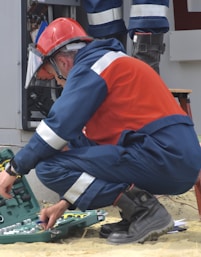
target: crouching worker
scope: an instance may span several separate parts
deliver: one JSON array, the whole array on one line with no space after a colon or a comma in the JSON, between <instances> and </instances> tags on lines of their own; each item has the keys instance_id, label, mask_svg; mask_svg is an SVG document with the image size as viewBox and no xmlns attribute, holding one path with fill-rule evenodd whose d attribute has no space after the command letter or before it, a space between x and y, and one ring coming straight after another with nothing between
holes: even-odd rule
<instances>
[{"instance_id":1,"label":"crouching worker","mask_svg":"<svg viewBox=\"0 0 201 257\"><path fill-rule=\"evenodd\" d=\"M153 195L158 194L180 194L185 192L193 186L198 177L201 166L201 152L199 143L191 120L178 104L158 74L147 64L135 58L127 56L122 45L117 39L95 40L88 36L77 22L68 18L58 18L51 22L41 35L37 44L30 47L26 86L28 87L34 77L42 79L53 78L63 87L62 95L55 101L46 118L42 120L29 142L15 156L6 170L0 174L0 194L7 199L11 197L9 192L18 174L23 175L28 174L30 170L35 168L37 175L44 185L59 194L61 200L53 206L41 210L41 220L46 222L45 229L50 229L67 208L71 210L75 208L82 210L102 208L112 205L120 207L122 219L120 223L110 224L101 231L110 243L118 243L141 242L162 235L172 228L173 224L172 217Z\"/></svg>"}]
</instances>

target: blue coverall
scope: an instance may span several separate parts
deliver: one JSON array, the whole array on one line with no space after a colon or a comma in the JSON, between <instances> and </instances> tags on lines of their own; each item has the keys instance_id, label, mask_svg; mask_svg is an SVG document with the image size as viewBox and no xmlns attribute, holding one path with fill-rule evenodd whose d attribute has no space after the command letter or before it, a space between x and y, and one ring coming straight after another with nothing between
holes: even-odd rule
<instances>
[{"instance_id":1,"label":"blue coverall","mask_svg":"<svg viewBox=\"0 0 201 257\"><path fill-rule=\"evenodd\" d=\"M113 204L117 196L130 185L134 183L138 187L146 190L153 194L179 194L188 190L194 185L201 167L201 152L198 140L191 120L180 107L158 74L144 62L126 55L121 43L115 39L94 40L77 52L74 65L69 74L63 92L53 105L47 117L41 122L27 145L16 154L13 160L15 170L21 174L27 174L31 169L36 168L36 172L39 178L45 185L59 194L61 198L65 198L71 204L71 208L77 207L82 210L99 208ZM66 144L70 150L65 152L61 151Z\"/></svg>"}]
</instances>

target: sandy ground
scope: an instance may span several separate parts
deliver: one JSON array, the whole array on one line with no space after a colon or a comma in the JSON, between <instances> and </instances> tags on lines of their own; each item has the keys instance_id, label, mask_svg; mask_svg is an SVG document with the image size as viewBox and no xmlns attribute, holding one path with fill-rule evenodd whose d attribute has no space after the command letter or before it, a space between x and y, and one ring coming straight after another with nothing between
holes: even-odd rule
<instances>
[{"instance_id":1,"label":"sandy ground","mask_svg":"<svg viewBox=\"0 0 201 257\"><path fill-rule=\"evenodd\" d=\"M184 257L188 256L195 257L201 256L201 224L198 213L196 199L194 193L194 188L188 192L182 195L170 197L168 196L160 196L159 199L166 207L172 215L174 220L182 219L186 219L187 230L183 232L179 232L172 234L167 234L160 237L157 241L151 242L146 242L142 244L111 245L104 239L99 237L99 231L101 224L112 222L119 220L118 210L112 207L105 209L108 213L106 220L92 226L83 230L78 231L74 234L71 235L66 238L53 243L26 243L4 244L0 245L0 256L9 257L45 257L49 256L60 257L68 256L85 257L97 257L101 256L120 257L126 257L130 256L141 257L180 257Z\"/></svg>"}]
</instances>

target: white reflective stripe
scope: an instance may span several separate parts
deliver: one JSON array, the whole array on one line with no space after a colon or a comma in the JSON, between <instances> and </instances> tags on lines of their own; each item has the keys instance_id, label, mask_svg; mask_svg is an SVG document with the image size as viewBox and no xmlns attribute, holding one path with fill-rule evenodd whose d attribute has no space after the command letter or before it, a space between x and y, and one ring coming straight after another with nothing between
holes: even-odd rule
<instances>
[{"instance_id":1,"label":"white reflective stripe","mask_svg":"<svg viewBox=\"0 0 201 257\"><path fill-rule=\"evenodd\" d=\"M84 47L85 45L86 47L86 43L84 42L81 42L77 43L71 43L66 45L65 47L67 51L71 51L78 50Z\"/></svg>"},{"instance_id":2,"label":"white reflective stripe","mask_svg":"<svg viewBox=\"0 0 201 257\"><path fill-rule=\"evenodd\" d=\"M48 127L46 123L42 120L36 129L36 131L43 140L49 145L53 148L57 150L59 150L67 144L67 141L66 141L60 137L49 127Z\"/></svg>"},{"instance_id":3,"label":"white reflective stripe","mask_svg":"<svg viewBox=\"0 0 201 257\"><path fill-rule=\"evenodd\" d=\"M102 71L106 69L112 62L121 57L128 56L124 53L119 51L120 52L117 52L111 51L107 53L96 62L95 62L91 68L91 69L99 75L100 75Z\"/></svg>"},{"instance_id":4,"label":"white reflective stripe","mask_svg":"<svg viewBox=\"0 0 201 257\"><path fill-rule=\"evenodd\" d=\"M163 5L157 5L148 4L144 5L132 5L131 7L130 16L131 18L134 17L152 16L167 17L168 9L168 7Z\"/></svg>"},{"instance_id":5,"label":"white reflective stripe","mask_svg":"<svg viewBox=\"0 0 201 257\"><path fill-rule=\"evenodd\" d=\"M122 18L122 7L118 7L116 8L110 9L102 12L94 13L87 13L87 16L89 25L99 25L111 22L115 20L123 19Z\"/></svg>"},{"instance_id":6,"label":"white reflective stripe","mask_svg":"<svg viewBox=\"0 0 201 257\"><path fill-rule=\"evenodd\" d=\"M85 191L95 179L96 178L84 172L77 180L68 190L64 195L64 196L71 204L75 203L75 202Z\"/></svg>"}]
</instances>

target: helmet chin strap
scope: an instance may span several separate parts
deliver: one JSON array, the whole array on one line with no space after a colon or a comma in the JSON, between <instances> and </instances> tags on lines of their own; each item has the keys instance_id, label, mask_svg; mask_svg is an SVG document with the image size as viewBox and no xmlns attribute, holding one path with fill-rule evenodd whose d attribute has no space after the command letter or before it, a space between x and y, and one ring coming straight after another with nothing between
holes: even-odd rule
<instances>
[{"instance_id":1,"label":"helmet chin strap","mask_svg":"<svg viewBox=\"0 0 201 257\"><path fill-rule=\"evenodd\" d=\"M55 59L50 58L50 60L49 58L50 62L57 74L57 77L60 79L62 79L66 81L66 79L61 73L59 69L54 60Z\"/></svg>"},{"instance_id":2,"label":"helmet chin strap","mask_svg":"<svg viewBox=\"0 0 201 257\"><path fill-rule=\"evenodd\" d=\"M66 78L60 73L61 74L57 73L58 78L61 79L65 80L66 82Z\"/></svg>"}]
</instances>

